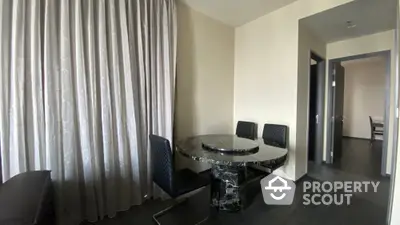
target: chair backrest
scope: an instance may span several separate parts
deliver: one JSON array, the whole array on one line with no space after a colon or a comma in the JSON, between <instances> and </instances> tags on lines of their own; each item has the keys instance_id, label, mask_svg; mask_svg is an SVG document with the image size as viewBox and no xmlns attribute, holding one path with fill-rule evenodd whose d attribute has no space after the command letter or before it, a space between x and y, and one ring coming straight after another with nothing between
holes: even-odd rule
<instances>
[{"instance_id":1,"label":"chair backrest","mask_svg":"<svg viewBox=\"0 0 400 225\"><path fill-rule=\"evenodd\" d=\"M239 137L255 140L257 137L257 128L256 124L252 122L242 121L238 121L236 129L236 135Z\"/></svg>"},{"instance_id":2,"label":"chair backrest","mask_svg":"<svg viewBox=\"0 0 400 225\"><path fill-rule=\"evenodd\" d=\"M369 116L370 124L372 130L373 128L373 121L371 116Z\"/></svg>"},{"instance_id":3,"label":"chair backrest","mask_svg":"<svg viewBox=\"0 0 400 225\"><path fill-rule=\"evenodd\" d=\"M265 144L266 144L282 148L286 148L287 146L288 127L284 125L270 124L265 124L263 129L263 133L262 137L264 140Z\"/></svg>"},{"instance_id":4,"label":"chair backrest","mask_svg":"<svg viewBox=\"0 0 400 225\"><path fill-rule=\"evenodd\" d=\"M152 170L153 180L162 190L171 195L173 192L173 188L174 179L173 175L174 171L174 161L173 152L171 151L170 142L166 139L162 137L155 135L149 135L150 140L152 159Z\"/></svg>"}]
</instances>

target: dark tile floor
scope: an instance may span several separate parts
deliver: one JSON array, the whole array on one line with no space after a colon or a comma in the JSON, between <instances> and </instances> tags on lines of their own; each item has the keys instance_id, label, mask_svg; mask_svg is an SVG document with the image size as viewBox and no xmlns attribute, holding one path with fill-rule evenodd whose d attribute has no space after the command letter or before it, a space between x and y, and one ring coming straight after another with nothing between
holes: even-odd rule
<instances>
[{"instance_id":1,"label":"dark tile floor","mask_svg":"<svg viewBox=\"0 0 400 225\"><path fill-rule=\"evenodd\" d=\"M389 200L390 178L381 175L382 141L375 141L371 146L369 140L349 138L343 138L343 154L340 160L336 160L333 165L329 165L325 164L321 165L316 165L312 163L309 163L308 172L308 176L318 180L325 181L378 181L380 182L377 193L369 192L356 194L358 197L384 208L387 209Z\"/></svg>"},{"instance_id":2,"label":"dark tile floor","mask_svg":"<svg viewBox=\"0 0 400 225\"><path fill-rule=\"evenodd\" d=\"M361 139L347 138L343 138L343 154L341 159L334 161L333 168L341 170L349 173L362 175L367 177L376 178L380 179L381 175L381 170L382 148L382 141L375 141L371 144L369 140Z\"/></svg>"},{"instance_id":3,"label":"dark tile floor","mask_svg":"<svg viewBox=\"0 0 400 225\"><path fill-rule=\"evenodd\" d=\"M376 175L373 169L370 170L368 165L376 164L374 154L378 154L372 150L362 142L350 140L351 141L344 140L344 151L348 151L343 156L341 163L331 166L317 166L310 163L309 170L309 174L298 182L296 192L294 203L290 206L269 206L264 203L261 194L257 196L252 204L246 209L238 213L221 213L202 224L211 225L223 224L236 225L242 224L249 225L263 225L267 224L282 225L384 225L386 220L387 204L389 185L389 179L380 177ZM350 206L304 206L302 198L303 194L302 185L304 181L312 181L314 180L361 180L377 180L382 181L377 193L365 193L353 195ZM173 225L185 225L194 224L209 214L209 189L207 188L196 195L192 196L186 204L176 208L166 215L161 218L162 224ZM152 214L170 205L172 201L150 201L140 206L132 207L129 211L119 213L115 218L107 219L97 222L96 225L136 225L147 225L154 224L151 219ZM356 161L351 159L351 157L359 156ZM346 165L350 163L353 165Z\"/></svg>"}]
</instances>

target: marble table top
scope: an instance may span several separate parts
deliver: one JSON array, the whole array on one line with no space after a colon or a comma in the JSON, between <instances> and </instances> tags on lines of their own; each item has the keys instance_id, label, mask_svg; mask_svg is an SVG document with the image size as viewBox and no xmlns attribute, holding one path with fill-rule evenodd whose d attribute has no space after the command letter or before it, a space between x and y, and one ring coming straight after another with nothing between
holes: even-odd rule
<instances>
[{"instance_id":1,"label":"marble table top","mask_svg":"<svg viewBox=\"0 0 400 225\"><path fill-rule=\"evenodd\" d=\"M237 166L245 166L249 163L255 163L259 162L268 163L269 161L273 162L286 157L288 150L264 144L263 139L253 140L238 137L235 135L204 135L192 137L179 141L176 146L176 150L181 154L187 157L197 161L220 165Z\"/></svg>"}]
</instances>

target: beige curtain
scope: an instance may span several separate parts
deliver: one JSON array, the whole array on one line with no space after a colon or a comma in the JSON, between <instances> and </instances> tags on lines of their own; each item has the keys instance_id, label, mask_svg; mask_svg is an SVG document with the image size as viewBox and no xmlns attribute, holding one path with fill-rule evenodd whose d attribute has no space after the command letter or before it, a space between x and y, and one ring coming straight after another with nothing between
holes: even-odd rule
<instances>
[{"instance_id":1,"label":"beige curtain","mask_svg":"<svg viewBox=\"0 0 400 225\"><path fill-rule=\"evenodd\" d=\"M0 0L0 132L1 168L4 181L19 173L30 170L51 170L57 193L57 210L62 221L75 224L84 219L95 221L107 215L111 217L118 211L127 210L130 206L142 203L145 199L153 194L152 189L148 135L154 133L172 139L172 132L176 61L176 11L174 0Z\"/></svg>"}]
</instances>

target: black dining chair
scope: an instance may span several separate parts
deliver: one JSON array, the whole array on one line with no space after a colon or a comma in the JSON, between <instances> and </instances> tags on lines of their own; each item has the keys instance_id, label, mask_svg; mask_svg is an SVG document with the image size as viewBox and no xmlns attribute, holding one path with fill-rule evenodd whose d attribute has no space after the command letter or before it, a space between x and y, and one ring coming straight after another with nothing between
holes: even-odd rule
<instances>
[{"instance_id":1,"label":"black dining chair","mask_svg":"<svg viewBox=\"0 0 400 225\"><path fill-rule=\"evenodd\" d=\"M282 148L286 148L287 146L288 127L284 125L272 124L265 124L263 130L262 138L263 138L265 144L273 146Z\"/></svg>"},{"instance_id":2,"label":"black dining chair","mask_svg":"<svg viewBox=\"0 0 400 225\"><path fill-rule=\"evenodd\" d=\"M286 148L287 146L288 138L288 127L284 125L272 124L265 124L264 126L263 133L262 137L264 144L272 146L282 148ZM269 162L267 163L259 162L261 163L256 163L249 165L249 168L257 170L262 176L262 174L267 175L271 173L276 169L280 167L285 163L287 157L283 157L274 161L273 163Z\"/></svg>"},{"instance_id":3,"label":"black dining chair","mask_svg":"<svg viewBox=\"0 0 400 225\"><path fill-rule=\"evenodd\" d=\"M257 137L257 127L256 123L245 121L238 121L236 129L236 135L239 137L255 140Z\"/></svg>"},{"instance_id":4,"label":"black dining chair","mask_svg":"<svg viewBox=\"0 0 400 225\"><path fill-rule=\"evenodd\" d=\"M155 135L150 135L150 140L152 160L153 182L156 184L166 193L172 198L176 200L174 204L159 212L153 215L153 219L158 225L162 224L157 219L175 207L187 201L189 198L179 198L183 195L206 186L210 183L210 179L203 177L188 169L183 169L176 172L174 168L174 155L168 140L162 137ZM207 220L207 217L206 219L205 219L195 224L199 224Z\"/></svg>"},{"instance_id":5,"label":"black dining chair","mask_svg":"<svg viewBox=\"0 0 400 225\"><path fill-rule=\"evenodd\" d=\"M254 186L259 183L261 179L267 176L280 167L285 163L287 156L276 159L271 162L260 162L248 164L247 169L247 173L245 189L248 189L243 193L245 193L249 202L252 201L249 199L254 199L260 191L259 189L254 189ZM288 127L283 125L271 124L265 124L262 137L264 144L274 146L274 147L285 148L287 147Z\"/></svg>"}]
</instances>

